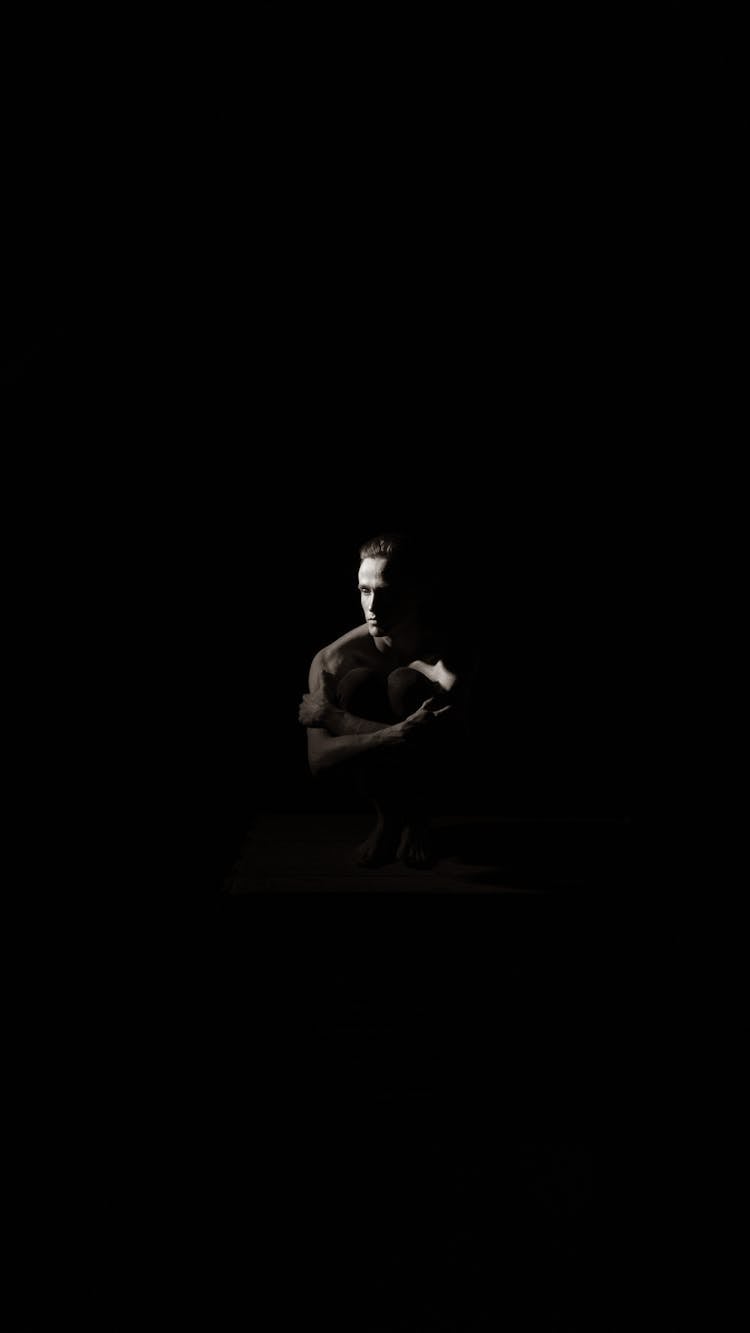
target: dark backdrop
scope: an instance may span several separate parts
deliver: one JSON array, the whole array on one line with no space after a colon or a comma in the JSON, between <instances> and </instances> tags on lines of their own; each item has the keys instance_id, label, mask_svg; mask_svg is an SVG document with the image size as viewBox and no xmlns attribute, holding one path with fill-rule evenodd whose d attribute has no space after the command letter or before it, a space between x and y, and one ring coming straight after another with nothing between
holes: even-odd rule
<instances>
[{"instance_id":1,"label":"dark backdrop","mask_svg":"<svg viewBox=\"0 0 750 1333\"><path fill-rule=\"evenodd\" d=\"M185 930L186 866L209 891L218 887L256 810L317 809L296 712L312 653L358 620L353 554L358 542L383 526L420 526L443 551L484 662L475 693L482 723L457 809L523 816L627 815L644 763L640 719L655 650L642 595L661 444L675 438L675 405L691 401L679 353L691 291L678 250L679 220L659 207L697 140L676 79L695 82L680 46L684 6L664 5L644 35L630 11L610 11L611 27L560 47L567 11L552 24L534 7L522 35L439 26L446 45L439 60L416 16L411 31L338 32L348 55L283 14L271 45L199 41L192 57L151 33L104 116L101 90L114 87L111 52L103 51L78 124L60 135L61 182L42 210L28 257L14 256L25 295L5 345L18 428L6 458L10 602L18 601L21 746L14 790L33 793L17 893L37 914L41 883L54 893L49 966L19 962L15 997L39 997L19 1029L24 1068L40 1069L37 1040L70 992L68 942L83 959L81 996L61 1050L58 1088L22 1077L37 1118L26 1159L42 1163L59 1086L72 1087L70 1032L77 1032L83 1110L71 1102L76 1134L98 1147L88 1128L104 1052L112 1052L112 1099L128 1124L111 1141L134 1143L123 1069L132 1061L144 1130L160 1160L173 1144L175 1179L194 1181L194 1138L233 1191L243 1155L248 1200L259 1155L269 1158L266 1198L280 1199L276 1163L290 1160L311 1104L323 1089L314 1191L330 1193L329 1157L369 1103L361 1145L383 1141L371 1089L401 1090L389 1057L422 1058L427 1122L442 1126L454 1160L516 1141L508 1126L560 1138L622 1146L601 1108L602 1061L620 1059L605 982L625 914L603 865L601 895L617 924L563 901L554 911L499 895L424 907L413 901L245 902L251 929L229 929L234 945ZM149 987L143 955L155 937L152 898L130 938L125 927L133 898L155 870L151 848L140 849L125 892L113 888L146 809L174 861L160 881L179 896ZM184 1213L185 1255L227 1235L219 1185L212 1205ZM353 999L376 1031L385 1006L395 1034L379 1062L351 1017ZM72 924L81 860L93 861L97 892L80 933ZM39 848L55 815L78 842L74 855ZM643 56L618 83L613 58L631 35ZM65 1140L59 1153L77 1172L58 1197L80 1196L81 1174ZM120 951L126 959L110 1006L106 976ZM152 1086L170 1084L159 1124ZM55 240L55 284L45 282L50 237ZM591 1249L582 1250L580 1287L588 1288ZM657 732L660 699L648 698L646 715ZM69 144L83 150L81 192ZM323 1038L308 1042L311 1002ZM61 126L51 114L43 127L48 146ZM18 1195L36 1211L24 1169ZM36 1281L40 1264L17 1229ZM668 608L657 586L649 616ZM378 32L394 60L378 61ZM623 1004L638 988L628 970ZM151 1180L138 1205L151 1213ZM489 1108L477 1140L476 1107ZM261 1109L261 1147L251 1123ZM504 1233L518 1235L510 1207Z\"/></svg>"},{"instance_id":2,"label":"dark backdrop","mask_svg":"<svg viewBox=\"0 0 750 1333\"><path fill-rule=\"evenodd\" d=\"M308 776L296 709L313 651L358 621L351 555L361 539L386 526L420 526L447 555L469 631L482 645L475 763L455 799L472 809L519 815L627 814L639 711L633 682L649 670L649 647L632 574L645 566L659 451L680 394L678 325L688 316L673 220L663 207L685 159L695 105L684 100L689 8L657 6L647 27L617 8L604 22L539 10L481 27L437 17L353 25L258 8L246 45L187 31L166 43L155 31L140 56L137 100L105 59L87 98L68 97L66 129L49 117L43 142L64 171L49 189L67 208L39 209L28 258L18 263L24 294L5 344L26 435L22 455L34 551L61 632L92 635L87 668L69 677L128 740L162 755L150 773L163 823L176 832L187 811L191 836L204 839L212 875L230 858L255 809L314 809L321 798ZM100 654L119 682L104 686ZM77 622L69 590L84 602Z\"/></svg>"}]
</instances>

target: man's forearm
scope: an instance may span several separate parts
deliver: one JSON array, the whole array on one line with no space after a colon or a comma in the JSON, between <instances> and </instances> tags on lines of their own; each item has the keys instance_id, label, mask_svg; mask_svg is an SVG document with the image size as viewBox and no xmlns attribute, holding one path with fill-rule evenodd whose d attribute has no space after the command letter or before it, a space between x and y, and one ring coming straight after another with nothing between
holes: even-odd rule
<instances>
[{"instance_id":1,"label":"man's forearm","mask_svg":"<svg viewBox=\"0 0 750 1333\"><path fill-rule=\"evenodd\" d=\"M384 730L388 724L358 717L336 707L332 707L326 711L325 720L326 730L333 736L339 737L343 736L371 734Z\"/></svg>"},{"instance_id":2,"label":"man's forearm","mask_svg":"<svg viewBox=\"0 0 750 1333\"><path fill-rule=\"evenodd\" d=\"M394 727L381 726L376 732L335 736L319 728L308 729L308 754L310 766L313 773L317 774L348 760L360 757L395 742L396 731Z\"/></svg>"}]
</instances>

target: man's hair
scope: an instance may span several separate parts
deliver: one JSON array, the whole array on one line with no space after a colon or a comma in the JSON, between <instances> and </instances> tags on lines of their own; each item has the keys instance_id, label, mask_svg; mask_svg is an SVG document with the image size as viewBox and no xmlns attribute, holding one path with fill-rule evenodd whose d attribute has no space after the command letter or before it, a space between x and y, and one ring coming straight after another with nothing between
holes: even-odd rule
<instances>
[{"instance_id":1,"label":"man's hair","mask_svg":"<svg viewBox=\"0 0 750 1333\"><path fill-rule=\"evenodd\" d=\"M360 560L372 557L378 557L397 558L410 544L408 539L403 533L387 532L372 538L361 545L359 551Z\"/></svg>"},{"instance_id":2,"label":"man's hair","mask_svg":"<svg viewBox=\"0 0 750 1333\"><path fill-rule=\"evenodd\" d=\"M406 534L399 532L385 532L374 537L362 544L359 549L360 562L367 558L388 558L390 569L400 577L412 580L419 577L420 567L414 540Z\"/></svg>"}]
</instances>

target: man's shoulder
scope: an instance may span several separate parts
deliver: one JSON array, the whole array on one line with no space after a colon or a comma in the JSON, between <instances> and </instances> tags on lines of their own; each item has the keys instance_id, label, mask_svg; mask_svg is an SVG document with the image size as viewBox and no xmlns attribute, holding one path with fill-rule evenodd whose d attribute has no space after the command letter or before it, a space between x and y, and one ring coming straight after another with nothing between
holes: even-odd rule
<instances>
[{"instance_id":1,"label":"man's shoulder","mask_svg":"<svg viewBox=\"0 0 750 1333\"><path fill-rule=\"evenodd\" d=\"M350 665L363 647L369 646L370 636L366 624L356 627L328 645L318 651L314 660L327 670L334 674L343 667Z\"/></svg>"}]
</instances>

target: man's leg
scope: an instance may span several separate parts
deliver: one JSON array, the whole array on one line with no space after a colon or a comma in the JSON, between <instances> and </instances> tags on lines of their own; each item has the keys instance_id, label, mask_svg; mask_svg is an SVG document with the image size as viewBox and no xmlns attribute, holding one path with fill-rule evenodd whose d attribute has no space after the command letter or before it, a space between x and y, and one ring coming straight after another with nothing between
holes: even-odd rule
<instances>
[{"instance_id":1,"label":"man's leg","mask_svg":"<svg viewBox=\"0 0 750 1333\"><path fill-rule=\"evenodd\" d=\"M353 767L359 789L374 805L376 816L375 826L357 850L355 858L358 864L364 867L374 867L394 860L402 828L397 806L394 802L394 789L397 765L395 752L380 755L371 755L356 761ZM337 688L337 699L340 706L353 715L388 724L397 720L390 707L386 681L383 675L364 668L354 668L343 677Z\"/></svg>"},{"instance_id":2,"label":"man's leg","mask_svg":"<svg viewBox=\"0 0 750 1333\"><path fill-rule=\"evenodd\" d=\"M433 861L433 841L429 823L430 800L441 760L441 738L433 738L428 733L415 739L414 743L356 761L359 788L374 804L377 824L357 850L357 862L363 866L377 866L397 858L413 868L427 868ZM392 671L388 678L364 668L354 668L340 681L337 693L339 704L354 715L388 723L404 719L417 710L426 699L440 693L440 688L415 669L404 667Z\"/></svg>"},{"instance_id":3,"label":"man's leg","mask_svg":"<svg viewBox=\"0 0 750 1333\"><path fill-rule=\"evenodd\" d=\"M427 734L416 739L413 747L403 754L403 761L395 777L392 798L401 828L396 853L398 858L411 868L428 868L434 860L433 840L429 821L431 798L436 765L439 761L439 751L433 743L433 738ZM426 678L421 672L407 667L397 669L388 676L388 696L391 708L396 718L402 719L411 715L429 698L441 692L440 688Z\"/></svg>"},{"instance_id":4,"label":"man's leg","mask_svg":"<svg viewBox=\"0 0 750 1333\"><path fill-rule=\"evenodd\" d=\"M395 718L390 706L386 683L383 676L366 668L353 668L342 677L338 684L336 692L339 706L355 716L385 723L392 723Z\"/></svg>"},{"instance_id":5,"label":"man's leg","mask_svg":"<svg viewBox=\"0 0 750 1333\"><path fill-rule=\"evenodd\" d=\"M387 691L390 708L395 718L401 720L411 715L428 699L440 691L440 687L427 679L421 672L409 667L402 667L396 669L389 674L387 682Z\"/></svg>"}]
</instances>

